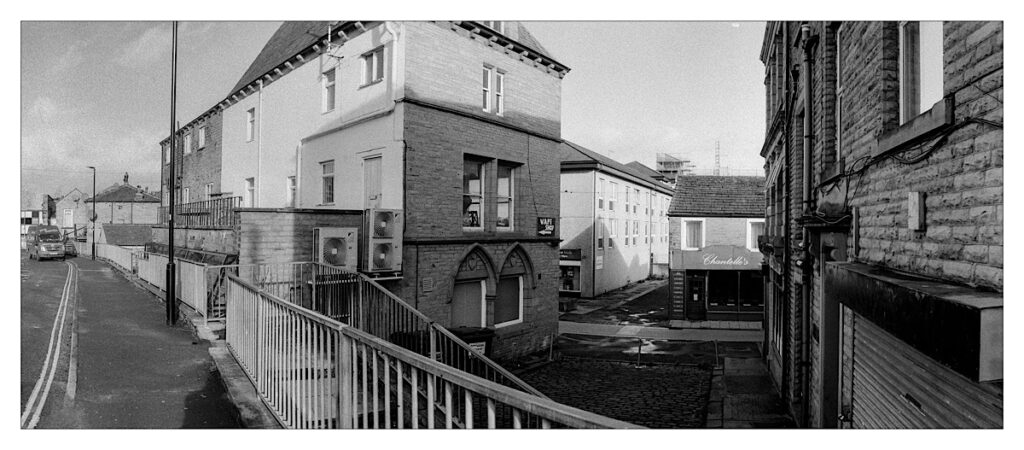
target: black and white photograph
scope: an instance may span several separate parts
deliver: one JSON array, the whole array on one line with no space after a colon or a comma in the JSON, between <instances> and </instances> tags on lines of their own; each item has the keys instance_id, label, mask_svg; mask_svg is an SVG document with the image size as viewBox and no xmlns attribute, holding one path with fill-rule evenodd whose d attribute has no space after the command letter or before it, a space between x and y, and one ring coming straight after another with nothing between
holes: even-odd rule
<instances>
[{"instance_id":1,"label":"black and white photograph","mask_svg":"<svg viewBox=\"0 0 1024 450\"><path fill-rule=\"evenodd\" d=\"M196 430L390 430L394 445L481 445L481 433L459 438L420 432L428 429L618 430L609 436L548 431L507 435L542 445L622 446L639 439L662 445L764 445L766 439L831 440L845 446L866 435L837 430L914 430L899 441L927 438L937 447L1007 438L1004 385L1004 283L1004 52L1005 12L993 5L893 8L871 1L861 10L815 10L782 3L744 12L744 3L701 15L646 1L585 10L530 1L478 9L466 3L350 9L343 3L280 4L254 14L255 4L203 13L201 1L136 13L86 9L81 17L40 5L7 21L18 46L19 153L5 164L20 186L20 258L17 263L20 279L18 348L20 398L18 438L76 439L34 430L111 430ZM215 434L218 446L270 437L275 446L310 437L342 446L349 437L302 434ZM972 436L913 434L933 430L994 430ZM380 445L379 436L360 434L360 445Z\"/></svg>"}]
</instances>

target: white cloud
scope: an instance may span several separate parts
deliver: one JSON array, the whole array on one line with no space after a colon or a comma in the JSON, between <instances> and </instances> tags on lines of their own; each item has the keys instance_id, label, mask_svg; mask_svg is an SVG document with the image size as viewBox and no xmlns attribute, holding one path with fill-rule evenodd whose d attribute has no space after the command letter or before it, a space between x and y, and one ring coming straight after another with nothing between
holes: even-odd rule
<instances>
[{"instance_id":1,"label":"white cloud","mask_svg":"<svg viewBox=\"0 0 1024 450\"><path fill-rule=\"evenodd\" d=\"M168 53L171 48L171 28L163 24L158 24L147 29L126 44L115 59L116 64L128 67L148 64L156 61Z\"/></svg>"}]
</instances>

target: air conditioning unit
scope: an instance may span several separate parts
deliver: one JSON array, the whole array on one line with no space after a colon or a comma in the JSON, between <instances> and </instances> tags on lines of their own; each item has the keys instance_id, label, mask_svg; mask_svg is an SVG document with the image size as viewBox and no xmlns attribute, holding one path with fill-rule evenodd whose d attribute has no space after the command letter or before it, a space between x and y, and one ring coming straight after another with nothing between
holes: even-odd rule
<instances>
[{"instance_id":1,"label":"air conditioning unit","mask_svg":"<svg viewBox=\"0 0 1024 450\"><path fill-rule=\"evenodd\" d=\"M401 271L402 263L402 254L403 218L401 210L385 209L366 209L364 216L364 231L365 237L362 270L366 272L396 272Z\"/></svg>"},{"instance_id":2,"label":"air conditioning unit","mask_svg":"<svg viewBox=\"0 0 1024 450\"><path fill-rule=\"evenodd\" d=\"M314 228L314 258L318 262L355 271L358 264L359 232L357 228L326 227L322 228Z\"/></svg>"}]
</instances>

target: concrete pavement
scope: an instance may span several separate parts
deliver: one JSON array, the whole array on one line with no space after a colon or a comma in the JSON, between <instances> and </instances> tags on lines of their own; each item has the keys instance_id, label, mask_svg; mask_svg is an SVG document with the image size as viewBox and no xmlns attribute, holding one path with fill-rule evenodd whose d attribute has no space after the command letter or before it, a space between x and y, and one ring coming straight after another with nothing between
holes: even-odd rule
<instances>
[{"instance_id":1,"label":"concrete pavement","mask_svg":"<svg viewBox=\"0 0 1024 450\"><path fill-rule=\"evenodd\" d=\"M79 268L77 323L77 348L72 352L77 362L69 372L67 385L76 387L61 405L53 405L39 424L40 428L234 428L239 426L236 409L228 400L208 350L208 343L195 337L190 327L182 323L172 327L165 325L164 306L160 300L127 280L107 264L85 258L75 258L70 261Z\"/></svg>"},{"instance_id":2,"label":"concrete pavement","mask_svg":"<svg viewBox=\"0 0 1024 450\"><path fill-rule=\"evenodd\" d=\"M746 342L760 342L764 334L759 330L692 329L674 329L659 327L651 327L636 325L619 325L599 323L586 323L559 321L559 334L580 334L596 336L619 337L627 337L662 340L705 341Z\"/></svg>"}]
</instances>

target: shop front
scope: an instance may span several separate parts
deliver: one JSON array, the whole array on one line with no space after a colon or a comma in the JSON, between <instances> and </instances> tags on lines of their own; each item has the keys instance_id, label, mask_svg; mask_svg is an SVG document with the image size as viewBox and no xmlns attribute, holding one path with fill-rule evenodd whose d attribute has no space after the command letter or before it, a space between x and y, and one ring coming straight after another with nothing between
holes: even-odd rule
<instances>
[{"instance_id":1,"label":"shop front","mask_svg":"<svg viewBox=\"0 0 1024 450\"><path fill-rule=\"evenodd\" d=\"M685 283L673 283L673 304L683 308L682 315L686 320L703 321L762 321L764 306L763 281L761 271L761 254L739 246L718 245L706 247L700 250L674 252L673 271L682 272L676 275L683 279Z\"/></svg>"},{"instance_id":2,"label":"shop front","mask_svg":"<svg viewBox=\"0 0 1024 450\"><path fill-rule=\"evenodd\" d=\"M581 249L561 249L559 262L560 270L559 295L569 297L576 297L580 296L581 290L581 266L582 254Z\"/></svg>"}]
</instances>

